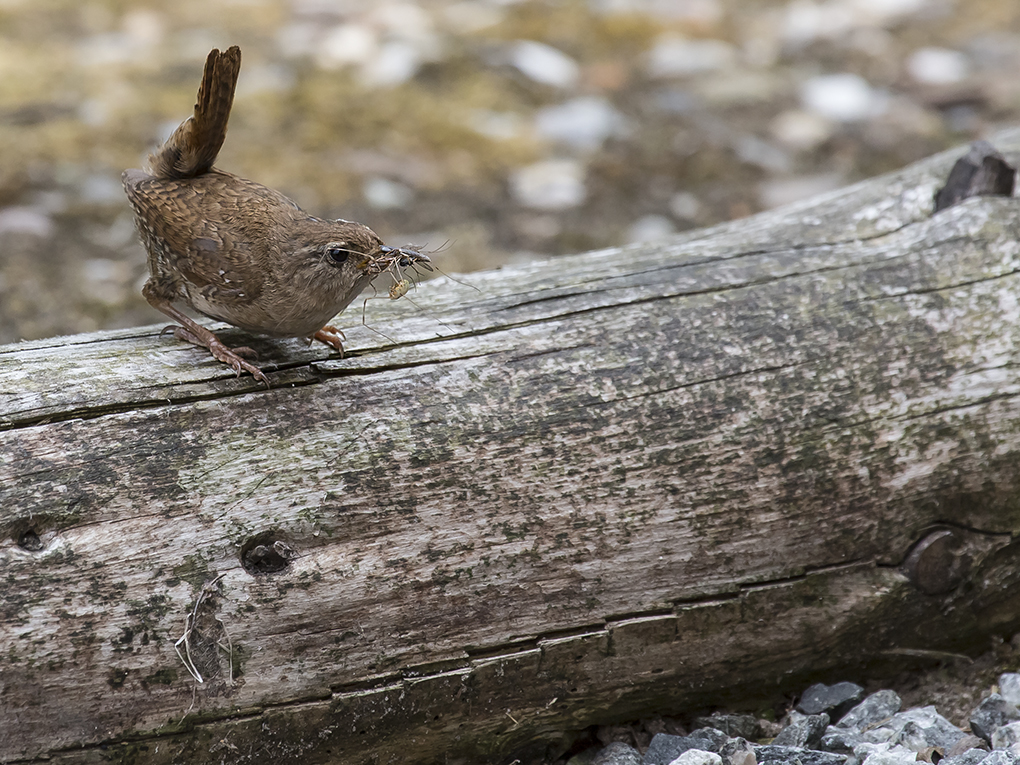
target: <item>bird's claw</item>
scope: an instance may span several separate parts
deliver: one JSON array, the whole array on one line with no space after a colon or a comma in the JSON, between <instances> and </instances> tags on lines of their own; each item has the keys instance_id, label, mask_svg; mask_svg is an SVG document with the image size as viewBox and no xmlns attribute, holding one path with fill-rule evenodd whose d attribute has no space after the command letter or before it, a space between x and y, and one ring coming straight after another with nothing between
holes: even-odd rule
<instances>
[{"instance_id":1,"label":"bird's claw","mask_svg":"<svg viewBox=\"0 0 1020 765\"><path fill-rule=\"evenodd\" d=\"M213 334L208 342L183 326L168 326L163 331L172 330L175 338L197 345L207 347L214 358L232 368L238 377L244 372L248 372L258 381L270 387L269 380L259 367L246 361L244 357L254 360L258 358L258 353L248 346L237 347L232 349L228 347Z\"/></svg>"},{"instance_id":2,"label":"bird's claw","mask_svg":"<svg viewBox=\"0 0 1020 765\"><path fill-rule=\"evenodd\" d=\"M317 340L326 344L338 351L343 358L344 350L342 342L346 340L344 333L336 327L331 325L326 325L312 336L312 339Z\"/></svg>"}]
</instances>

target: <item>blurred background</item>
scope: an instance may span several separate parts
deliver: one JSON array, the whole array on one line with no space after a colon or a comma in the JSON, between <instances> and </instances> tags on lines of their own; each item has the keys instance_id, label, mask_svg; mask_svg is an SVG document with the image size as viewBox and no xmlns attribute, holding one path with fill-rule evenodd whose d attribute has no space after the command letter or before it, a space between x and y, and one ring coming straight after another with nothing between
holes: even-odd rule
<instances>
[{"instance_id":1,"label":"blurred background","mask_svg":"<svg viewBox=\"0 0 1020 765\"><path fill-rule=\"evenodd\" d=\"M133 167L192 110L206 54L212 47L242 46L243 64L229 132L217 166L284 191L312 214L360 220L391 244L450 245L435 259L445 271L466 271L664 236L763 210L891 169L1018 122L1020 111L1020 4L1013 0L359 0L177 0L173 3L120 0L0 0L0 342L165 321L139 295L147 270L119 178L123 168Z\"/></svg>"}]
</instances>

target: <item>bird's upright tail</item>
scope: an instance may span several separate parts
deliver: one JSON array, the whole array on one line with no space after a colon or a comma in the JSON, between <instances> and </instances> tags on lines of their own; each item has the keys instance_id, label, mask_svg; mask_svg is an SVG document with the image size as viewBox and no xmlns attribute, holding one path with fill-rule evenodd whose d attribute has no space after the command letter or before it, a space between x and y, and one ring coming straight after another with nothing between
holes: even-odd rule
<instances>
[{"instance_id":1,"label":"bird's upright tail","mask_svg":"<svg viewBox=\"0 0 1020 765\"><path fill-rule=\"evenodd\" d=\"M236 45L223 52L213 49L208 56L193 115L179 126L165 143L149 156L147 168L150 174L158 178L169 179L191 178L206 173L212 168L224 140L240 67L241 51Z\"/></svg>"}]
</instances>

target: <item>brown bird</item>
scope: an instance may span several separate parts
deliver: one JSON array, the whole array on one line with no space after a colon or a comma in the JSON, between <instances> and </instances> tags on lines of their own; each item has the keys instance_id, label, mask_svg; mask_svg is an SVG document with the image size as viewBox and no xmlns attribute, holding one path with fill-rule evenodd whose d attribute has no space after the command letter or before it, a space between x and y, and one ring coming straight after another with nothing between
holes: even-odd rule
<instances>
[{"instance_id":1,"label":"brown bird","mask_svg":"<svg viewBox=\"0 0 1020 765\"><path fill-rule=\"evenodd\" d=\"M233 368L238 375L245 370L268 386L268 380L260 368L244 359L257 356L249 347L230 348L174 305L181 301L203 314L251 332L282 337L303 337L324 342L342 353L342 332L326 323L346 307L379 272L418 263L428 267L429 258L413 249L388 248L368 226L345 220L323 220L306 214L297 204L275 190L212 167L224 140L242 56L236 45L223 52L213 49L207 58L194 112L148 160L146 170L128 169L121 176L148 258L150 277L142 290L146 300L181 325L171 327L176 338L208 348L215 358Z\"/></svg>"}]
</instances>

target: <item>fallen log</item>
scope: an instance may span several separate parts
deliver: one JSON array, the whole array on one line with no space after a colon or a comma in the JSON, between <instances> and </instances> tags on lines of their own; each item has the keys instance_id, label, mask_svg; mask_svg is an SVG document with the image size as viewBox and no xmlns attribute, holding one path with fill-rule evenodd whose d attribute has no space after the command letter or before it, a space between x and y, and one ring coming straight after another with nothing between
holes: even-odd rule
<instances>
[{"instance_id":1,"label":"fallen log","mask_svg":"<svg viewBox=\"0 0 1020 765\"><path fill-rule=\"evenodd\" d=\"M1014 198L978 197L932 215L932 199L962 149L808 202L658 243L596 252L420 285L414 301L370 301L367 326L349 328L349 357L223 329L225 343L254 345L273 385L269 390L152 327L35 341L0 348L0 689L0 759L6 762L290 763L493 762L554 743L560 731L697 705L752 686L776 690L902 651L968 649L1020 626L1020 473L1020 211ZM1016 164L1019 131L998 137L996 146Z\"/></svg>"}]
</instances>

